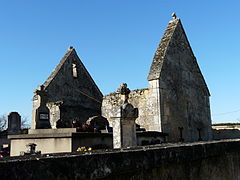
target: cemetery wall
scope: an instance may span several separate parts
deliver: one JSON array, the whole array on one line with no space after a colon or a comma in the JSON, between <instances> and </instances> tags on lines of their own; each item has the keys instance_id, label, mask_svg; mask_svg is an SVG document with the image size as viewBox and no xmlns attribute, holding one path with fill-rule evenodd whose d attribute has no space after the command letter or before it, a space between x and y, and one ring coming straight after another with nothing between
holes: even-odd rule
<instances>
[{"instance_id":1,"label":"cemetery wall","mask_svg":"<svg viewBox=\"0 0 240 180\"><path fill-rule=\"evenodd\" d=\"M5 160L4 159L0 160L0 175L1 179L104 179L159 179L186 179L190 180L197 179L209 179L213 180L224 179L240 179L240 173L239 169L240 165L240 139L228 140L205 142L193 143L160 145L156 146L150 146L138 147L130 149L108 150L92 152L65 154L58 154L46 156L36 156L12 158Z\"/></svg>"}]
</instances>

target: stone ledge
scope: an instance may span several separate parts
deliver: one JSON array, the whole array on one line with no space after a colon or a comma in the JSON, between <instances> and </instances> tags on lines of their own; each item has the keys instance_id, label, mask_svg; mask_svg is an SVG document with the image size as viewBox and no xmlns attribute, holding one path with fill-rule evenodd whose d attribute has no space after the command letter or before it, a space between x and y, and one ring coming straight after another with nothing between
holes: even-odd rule
<instances>
[{"instance_id":1,"label":"stone ledge","mask_svg":"<svg viewBox=\"0 0 240 180\"><path fill-rule=\"evenodd\" d=\"M72 133L62 133L60 134L29 134L13 135L8 135L8 139L20 139L18 140L25 139L36 139L51 138L63 138L67 137L71 138L72 137Z\"/></svg>"},{"instance_id":2,"label":"stone ledge","mask_svg":"<svg viewBox=\"0 0 240 180\"><path fill-rule=\"evenodd\" d=\"M213 149L211 153L209 154L219 154L225 152L234 152L240 150L240 139L225 139L227 140L206 141L197 142L189 143L167 143L154 145L144 146L140 146L128 148L99 150L93 151L90 154L89 152L85 153L79 153L75 152L71 153L59 153L51 154L51 156L42 155L38 156L32 156L31 159L38 159L40 158L45 159L45 158L49 159L49 157L59 158L68 157L79 157L87 155L87 156L92 155L105 155L115 153L123 153L143 151L145 152L150 151L156 151L154 150L160 151L164 150L167 151L176 149L177 150L188 148L195 148L197 149L201 147L202 148L207 148L204 152L204 153L208 153L207 150L210 152L212 150L208 148L211 147L209 146L222 147L218 149L217 148ZM26 157L11 157L7 159L0 159L0 164L2 161L9 162L12 160L21 159L26 159ZM230 151L224 151L228 149ZM162 156L162 153L158 155ZM10 136L14 136L16 135L12 135ZM195 159L194 156L193 159Z\"/></svg>"},{"instance_id":3,"label":"stone ledge","mask_svg":"<svg viewBox=\"0 0 240 180\"><path fill-rule=\"evenodd\" d=\"M66 133L71 133L76 132L76 128L60 128L58 129L30 129L28 130L28 134L57 134L61 133L59 134Z\"/></svg>"}]
</instances>

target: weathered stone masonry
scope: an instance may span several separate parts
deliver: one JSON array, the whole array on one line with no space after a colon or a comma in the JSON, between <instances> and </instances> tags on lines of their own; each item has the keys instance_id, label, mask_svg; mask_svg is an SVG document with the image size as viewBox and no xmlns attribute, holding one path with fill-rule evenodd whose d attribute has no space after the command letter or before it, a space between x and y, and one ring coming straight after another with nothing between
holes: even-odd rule
<instances>
[{"instance_id":1,"label":"weathered stone masonry","mask_svg":"<svg viewBox=\"0 0 240 180\"><path fill-rule=\"evenodd\" d=\"M116 180L129 179L149 179L153 180L162 179L169 179L204 180L209 179L213 180L226 179L240 179L240 173L239 169L240 165L240 140L234 140L211 142L197 143L160 145L130 149L111 151L102 151L93 152L58 155L42 156L33 156L28 158L24 157L12 158L8 160L0 159L0 175L1 179L50 179L80 179L112 179Z\"/></svg>"},{"instance_id":2,"label":"weathered stone masonry","mask_svg":"<svg viewBox=\"0 0 240 180\"><path fill-rule=\"evenodd\" d=\"M136 122L142 127L149 131L155 131L169 133L168 141L187 141L210 140L212 139L210 110L209 99L210 94L208 88L195 58L180 20L173 16L173 20L170 21L159 45L154 55L151 67L147 79L149 83L149 88L132 91L130 95L129 102L135 107L139 109L139 116ZM79 120L83 123L92 116L100 116L101 114L111 122L115 112L122 103L118 93L113 93L104 97L96 85L79 58L74 48L71 47L67 52L56 68L39 90L35 91L35 95L33 99L33 112L32 129L39 128L56 128L57 124L60 120L64 122L64 127L71 127L73 120ZM49 123L47 124L44 119L49 119Z\"/></svg>"},{"instance_id":3,"label":"weathered stone masonry","mask_svg":"<svg viewBox=\"0 0 240 180\"><path fill-rule=\"evenodd\" d=\"M139 118L137 119L137 123L144 128L151 131L158 131L168 133L170 141L177 141L182 140L187 141L208 140L212 139L210 110L209 99L210 94L208 88L195 58L180 20L175 18L169 22L169 23L161 41L155 53L148 77L149 86L147 89L137 90L133 91L130 95L129 102L139 109ZM113 93L103 97L102 114L111 121L110 117L115 110L116 105L120 104L119 94Z\"/></svg>"},{"instance_id":4,"label":"weathered stone masonry","mask_svg":"<svg viewBox=\"0 0 240 180\"><path fill-rule=\"evenodd\" d=\"M146 107L147 107L146 101L147 102L148 89L141 89L132 91L131 92L129 95L129 103L131 103L134 107L138 107L139 111L139 117L136 119L136 123L139 124L146 124L146 126L148 122L143 121L146 119L147 119L147 115L148 115ZM107 117L107 118L109 121L110 125L112 125L112 121L111 117L114 117L115 113L118 111L119 105L120 107L123 103L123 99L122 101L120 93L112 93L112 94L104 96L102 107L102 116Z\"/></svg>"},{"instance_id":5,"label":"weathered stone masonry","mask_svg":"<svg viewBox=\"0 0 240 180\"><path fill-rule=\"evenodd\" d=\"M56 68L42 86L46 94L46 104L50 111L49 119L50 119L51 128L56 128L56 122L60 119L64 121L67 127L71 127L71 121L75 119L85 122L88 118L93 116L100 115L101 113L102 94L98 88L85 67L79 58L74 48L70 47L65 55L60 62ZM38 94L33 97L33 112L32 129L36 129L36 121L38 121L36 115L36 111L40 105L40 98Z\"/></svg>"}]
</instances>

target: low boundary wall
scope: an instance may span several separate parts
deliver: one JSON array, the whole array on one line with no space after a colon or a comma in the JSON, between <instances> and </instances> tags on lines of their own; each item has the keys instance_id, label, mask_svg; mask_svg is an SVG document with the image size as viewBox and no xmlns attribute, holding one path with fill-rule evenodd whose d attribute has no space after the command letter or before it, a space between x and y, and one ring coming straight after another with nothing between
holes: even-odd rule
<instances>
[{"instance_id":1,"label":"low boundary wall","mask_svg":"<svg viewBox=\"0 0 240 180\"><path fill-rule=\"evenodd\" d=\"M123 149L99 151L82 153L56 154L40 156L20 157L10 158L6 160L0 160L0 175L1 179L59 179L134 179L179 179L190 180L200 179L204 180L209 179L213 180L226 179L240 179L240 139L235 139L233 140L227 140L207 142L176 144L167 144L138 147L130 149Z\"/></svg>"}]
</instances>

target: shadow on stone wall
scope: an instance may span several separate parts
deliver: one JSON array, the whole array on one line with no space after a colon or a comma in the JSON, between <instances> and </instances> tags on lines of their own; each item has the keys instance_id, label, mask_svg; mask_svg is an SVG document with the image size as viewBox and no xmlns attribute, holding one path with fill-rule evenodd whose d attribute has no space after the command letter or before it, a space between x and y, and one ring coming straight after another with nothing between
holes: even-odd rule
<instances>
[{"instance_id":1,"label":"shadow on stone wall","mask_svg":"<svg viewBox=\"0 0 240 180\"><path fill-rule=\"evenodd\" d=\"M0 175L1 179L86 179L117 179L121 180L130 179L183 179L192 180L199 179L203 180L208 179L214 180L225 179L240 179L240 173L239 169L240 165L240 139L236 140L229 140L195 143L155 145L156 146L148 146L126 149L95 151L83 153L61 154L38 156L30 156L26 157L10 158L7 160L0 160Z\"/></svg>"}]
</instances>

